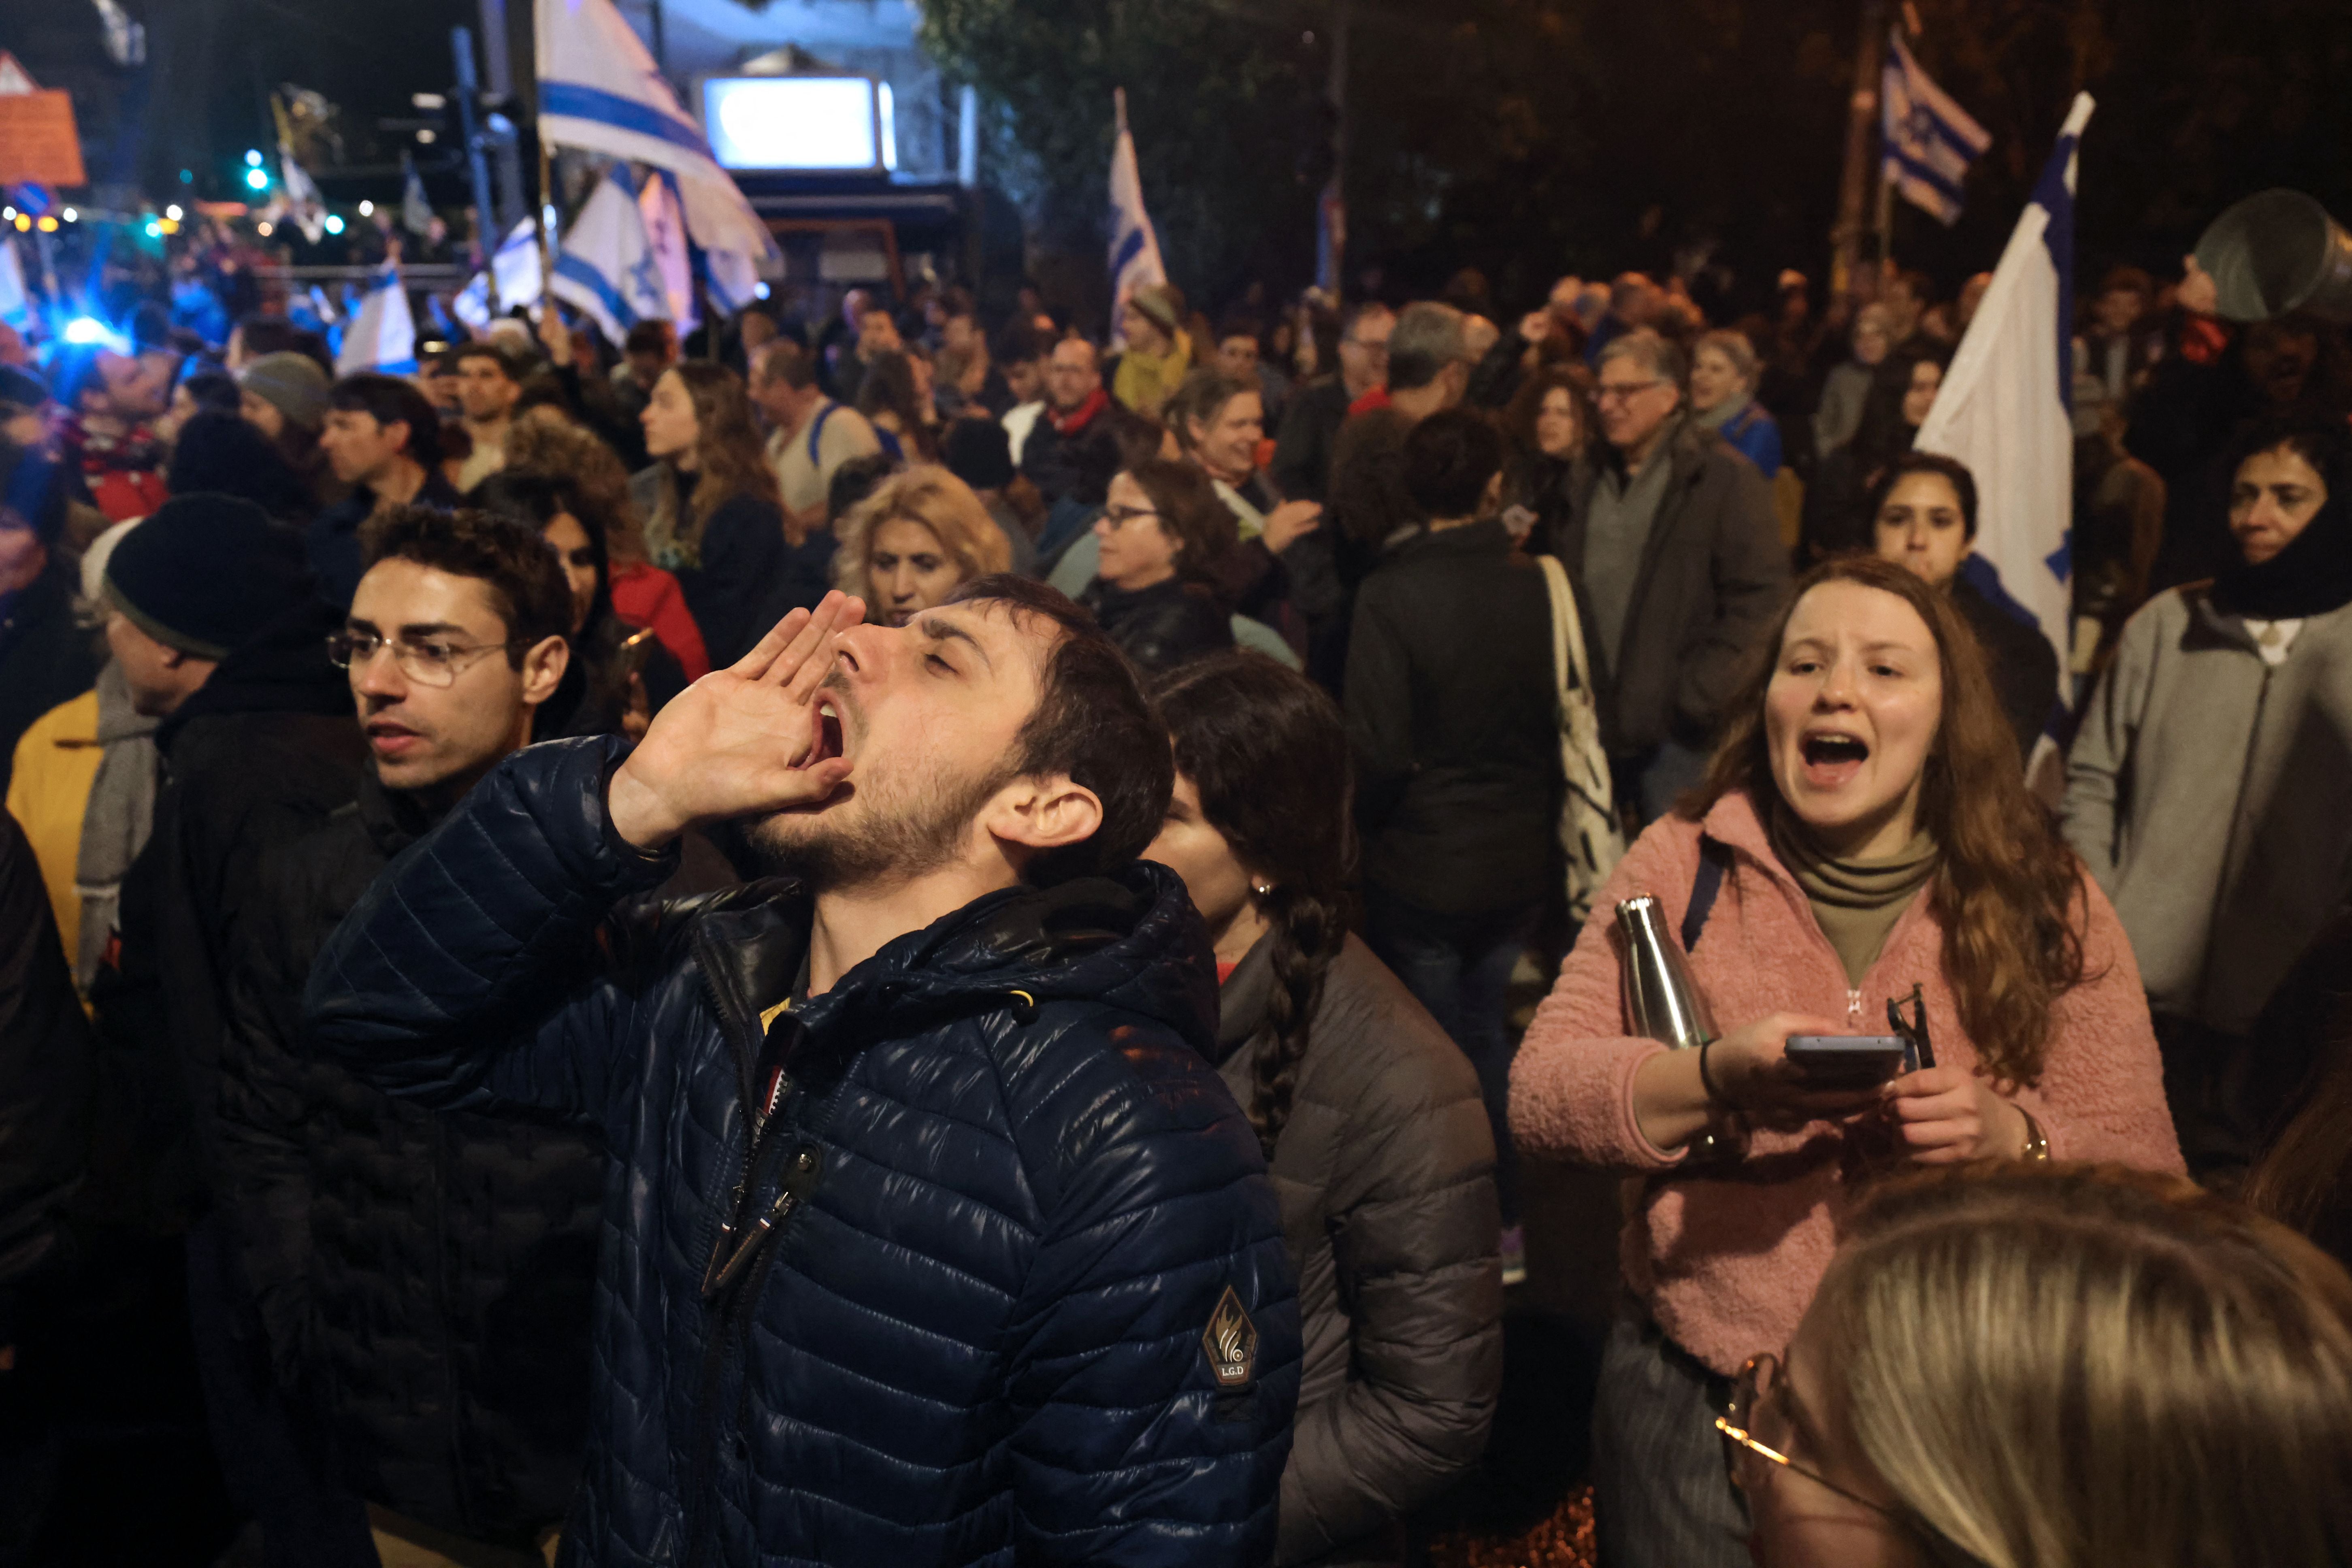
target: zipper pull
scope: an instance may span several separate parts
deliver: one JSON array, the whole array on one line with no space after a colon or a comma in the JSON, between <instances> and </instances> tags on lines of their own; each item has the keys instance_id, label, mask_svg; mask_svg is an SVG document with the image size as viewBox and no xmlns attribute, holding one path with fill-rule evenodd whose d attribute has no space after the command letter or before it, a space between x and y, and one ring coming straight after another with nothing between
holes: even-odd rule
<instances>
[{"instance_id":1,"label":"zipper pull","mask_svg":"<svg viewBox=\"0 0 2352 1568\"><path fill-rule=\"evenodd\" d=\"M1860 988L1851 988L1848 992L1848 1012L1847 1018L1849 1025L1858 1026L1862 1020L1863 1009L1863 994Z\"/></svg>"}]
</instances>

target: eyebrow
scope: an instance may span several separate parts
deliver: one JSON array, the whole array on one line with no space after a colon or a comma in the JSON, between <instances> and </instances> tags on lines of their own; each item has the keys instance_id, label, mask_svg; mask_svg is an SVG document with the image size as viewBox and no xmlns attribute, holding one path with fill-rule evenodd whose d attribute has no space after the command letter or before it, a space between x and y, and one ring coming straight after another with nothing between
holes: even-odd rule
<instances>
[{"instance_id":1,"label":"eyebrow","mask_svg":"<svg viewBox=\"0 0 2352 1568\"><path fill-rule=\"evenodd\" d=\"M958 640L970 645L992 676L993 665L984 647L967 630L950 620L934 616L925 619L920 626L922 634L935 641Z\"/></svg>"},{"instance_id":2,"label":"eyebrow","mask_svg":"<svg viewBox=\"0 0 2352 1568\"><path fill-rule=\"evenodd\" d=\"M1866 654L1890 651L1915 653L1921 651L1913 645L1893 640L1877 640L1861 645L1861 650ZM1805 637L1789 643L1783 649L1784 654L1802 649L1807 649L1829 652L1834 651L1833 645L1825 639L1818 637Z\"/></svg>"}]
</instances>

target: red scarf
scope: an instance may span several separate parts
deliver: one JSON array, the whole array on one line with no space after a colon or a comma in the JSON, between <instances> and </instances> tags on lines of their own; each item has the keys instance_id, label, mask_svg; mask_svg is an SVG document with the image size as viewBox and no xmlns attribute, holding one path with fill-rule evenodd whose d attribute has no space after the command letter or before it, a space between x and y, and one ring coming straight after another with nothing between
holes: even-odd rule
<instances>
[{"instance_id":1,"label":"red scarf","mask_svg":"<svg viewBox=\"0 0 2352 1568\"><path fill-rule=\"evenodd\" d=\"M1388 407L1391 405L1387 385L1383 384L1371 389L1352 403L1347 411L1349 416Z\"/></svg>"},{"instance_id":2,"label":"red scarf","mask_svg":"<svg viewBox=\"0 0 2352 1568\"><path fill-rule=\"evenodd\" d=\"M1108 405L1109 395L1098 385L1077 408L1066 414L1048 406L1044 416L1059 436L1069 437L1079 432Z\"/></svg>"}]
</instances>

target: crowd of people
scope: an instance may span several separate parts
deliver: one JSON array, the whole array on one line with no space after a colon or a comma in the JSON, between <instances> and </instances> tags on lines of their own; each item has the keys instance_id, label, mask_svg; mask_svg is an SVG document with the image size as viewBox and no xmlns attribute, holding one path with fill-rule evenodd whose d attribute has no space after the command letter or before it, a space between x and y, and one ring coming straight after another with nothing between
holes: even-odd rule
<instances>
[{"instance_id":1,"label":"crowd of people","mask_svg":"<svg viewBox=\"0 0 2352 1568\"><path fill-rule=\"evenodd\" d=\"M2119 268L2088 297L2076 348L2074 642L2053 649L1976 561L1979 476L1914 444L1982 289L1888 270L1830 302L1787 273L1766 311L1712 320L1680 279L1567 280L1511 322L1474 272L1429 299L1202 315L1166 283L1125 300L1106 342L1034 295L987 329L962 289L761 304L683 344L664 321L610 344L551 307L433 350L415 375L337 374L320 335L277 312L40 355L0 339L0 1562L213 1562L248 1521L266 1563L1407 1563L1420 1511L1480 1466L1504 1384L1504 1314L1529 1273L1526 1192L1549 1163L1626 1176L1618 1311L1598 1354L1591 1482L1604 1564L2352 1563L2352 364L2333 328L2219 322L2193 268L2174 286ZM1652 898L1720 1031L1691 1049L1643 1037L1618 908ZM153 1464L155 1510L79 1507L130 1432ZM1805 1047L1895 1028L1906 1055L1882 1076L1840 1079Z\"/></svg>"}]
</instances>

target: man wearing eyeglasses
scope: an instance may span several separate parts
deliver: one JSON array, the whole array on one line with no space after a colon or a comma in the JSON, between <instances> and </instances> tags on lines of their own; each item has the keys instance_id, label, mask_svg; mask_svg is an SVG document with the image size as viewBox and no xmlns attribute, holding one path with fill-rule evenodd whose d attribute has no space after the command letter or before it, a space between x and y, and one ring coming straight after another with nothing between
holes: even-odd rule
<instances>
[{"instance_id":1,"label":"man wearing eyeglasses","mask_svg":"<svg viewBox=\"0 0 2352 1568\"><path fill-rule=\"evenodd\" d=\"M1334 443L1351 406L1387 384L1389 373L1388 346L1397 318L1388 306L1373 300L1357 305L1344 317L1337 374L1323 375L1297 390L1286 404L1269 475L1284 500L1325 500L1328 495Z\"/></svg>"},{"instance_id":2,"label":"man wearing eyeglasses","mask_svg":"<svg viewBox=\"0 0 2352 1568\"><path fill-rule=\"evenodd\" d=\"M594 1140L578 1131L421 1110L314 1056L300 1037L300 1005L313 955L394 856L453 808L498 762L530 742L536 710L556 691L569 661L570 591L555 553L527 523L478 510L395 505L376 514L360 535L365 567L340 629L310 644L309 658L343 689L342 727L365 742L366 765L351 805L286 817L254 847L252 875L221 933L227 1016L220 1050L215 1190L232 1236L222 1267L252 1315L230 1342L248 1375L242 1384L216 1373L206 1390L216 1415L263 1403L319 1454L318 1501L299 1520L263 1520L271 1552L295 1561L375 1562L364 1502L378 1505L377 1530L409 1540L424 1528L486 1546L529 1551L564 1517L584 1436L589 1314L604 1162Z\"/></svg>"},{"instance_id":3,"label":"man wearing eyeglasses","mask_svg":"<svg viewBox=\"0 0 2352 1568\"><path fill-rule=\"evenodd\" d=\"M1599 353L1597 412L1605 451L1579 464L1559 552L1583 601L1583 624L1621 802L1633 804L1643 825L1656 818L1703 773L1716 721L1789 579L1789 563L1765 481L1748 459L1690 418L1685 406L1686 360L1680 346L1644 327L1614 338Z\"/></svg>"}]
</instances>

